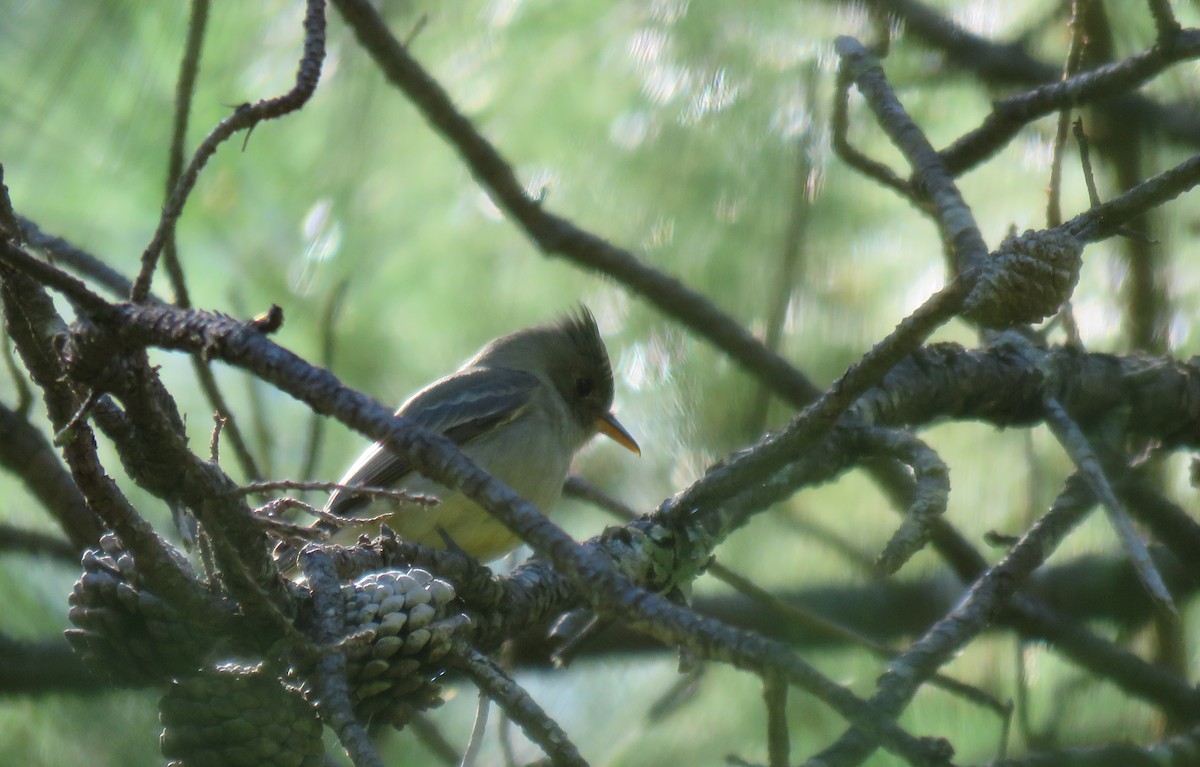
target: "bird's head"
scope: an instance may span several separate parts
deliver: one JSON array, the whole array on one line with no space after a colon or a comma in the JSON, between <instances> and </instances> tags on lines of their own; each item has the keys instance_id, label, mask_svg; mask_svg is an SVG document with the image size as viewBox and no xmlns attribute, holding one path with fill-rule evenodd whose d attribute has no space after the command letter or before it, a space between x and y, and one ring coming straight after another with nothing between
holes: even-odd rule
<instances>
[{"instance_id":1,"label":"bird's head","mask_svg":"<svg viewBox=\"0 0 1200 767\"><path fill-rule=\"evenodd\" d=\"M588 433L601 432L624 447L640 455L640 447L611 412L614 393L614 381L610 362L594 316L582 305L576 312L566 315L551 323L525 329L494 340L481 350L471 364L486 366L502 366L530 372L550 382L580 426Z\"/></svg>"}]
</instances>

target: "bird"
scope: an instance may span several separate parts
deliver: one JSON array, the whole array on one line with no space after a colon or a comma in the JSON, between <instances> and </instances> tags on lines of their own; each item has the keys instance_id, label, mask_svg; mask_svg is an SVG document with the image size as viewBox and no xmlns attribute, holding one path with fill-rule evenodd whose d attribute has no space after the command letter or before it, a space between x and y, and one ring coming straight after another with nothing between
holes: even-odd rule
<instances>
[{"instance_id":1,"label":"bird","mask_svg":"<svg viewBox=\"0 0 1200 767\"><path fill-rule=\"evenodd\" d=\"M477 464L548 515L559 499L573 457L595 434L603 434L640 457L640 446L613 414L614 380L608 355L593 314L583 306L548 323L515 331L490 341L456 371L420 389L395 411L395 415L449 438ZM408 462L377 441L354 461L329 497L324 510L337 517L386 517L384 523L402 539L438 549L454 548L486 563L515 549L521 539L459 490L448 488L418 474ZM354 486L385 487L440 499L434 506L354 493ZM352 540L361 526L347 526L334 540Z\"/></svg>"}]
</instances>

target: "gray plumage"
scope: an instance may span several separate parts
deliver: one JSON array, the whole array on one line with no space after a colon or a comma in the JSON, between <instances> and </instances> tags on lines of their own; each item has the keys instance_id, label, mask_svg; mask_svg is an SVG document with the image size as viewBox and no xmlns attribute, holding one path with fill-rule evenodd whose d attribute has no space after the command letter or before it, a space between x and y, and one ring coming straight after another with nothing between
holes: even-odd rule
<instances>
[{"instance_id":1,"label":"gray plumage","mask_svg":"<svg viewBox=\"0 0 1200 767\"><path fill-rule=\"evenodd\" d=\"M633 451L638 447L609 412L613 397L613 379L608 356L593 316L584 308L556 322L519 331L491 341L457 371L416 392L395 413L452 440L477 463L547 514L558 500L573 456L599 429ZM340 516L372 516L390 514L386 524L407 540L443 549L445 536L476 558L487 561L512 549L519 541L507 529L458 491L450 490L413 472L409 464L375 443L350 468L339 484L396 487L415 493L437 496L441 502L433 508L368 497L341 490L332 493L325 509ZM362 527L348 526L337 538L354 539L362 532Z\"/></svg>"}]
</instances>

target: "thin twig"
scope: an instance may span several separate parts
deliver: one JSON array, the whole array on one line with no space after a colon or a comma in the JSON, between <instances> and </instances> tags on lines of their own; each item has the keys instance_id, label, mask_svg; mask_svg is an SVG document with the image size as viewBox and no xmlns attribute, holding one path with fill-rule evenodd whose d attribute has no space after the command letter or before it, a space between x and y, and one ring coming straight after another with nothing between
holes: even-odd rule
<instances>
[{"instance_id":1,"label":"thin twig","mask_svg":"<svg viewBox=\"0 0 1200 767\"><path fill-rule=\"evenodd\" d=\"M991 761L978 767L1108 767L1140 765L1187 765L1195 763L1196 754L1200 752L1200 727L1194 727L1186 732L1146 746L1123 743L1083 746L1030 753L1018 758Z\"/></svg>"},{"instance_id":2,"label":"thin twig","mask_svg":"<svg viewBox=\"0 0 1200 767\"><path fill-rule=\"evenodd\" d=\"M413 715L407 725L432 754L438 760L447 767L456 767L461 759L460 754L441 732L435 723L426 714L417 712Z\"/></svg>"},{"instance_id":3,"label":"thin twig","mask_svg":"<svg viewBox=\"0 0 1200 767\"><path fill-rule=\"evenodd\" d=\"M947 167L957 175L989 158L1034 120L1059 110L1069 104L1078 107L1104 99L1111 99L1115 94L1132 93L1140 86L1173 65L1200 56L1200 30L1182 30L1168 50L1157 45L1120 61L1078 74L1066 80L1059 79L996 102L992 111L978 128L961 136L940 153ZM1145 99L1136 99L1142 107L1157 106ZM1129 99L1113 99L1114 106L1120 102L1130 107Z\"/></svg>"},{"instance_id":4,"label":"thin twig","mask_svg":"<svg viewBox=\"0 0 1200 767\"><path fill-rule=\"evenodd\" d=\"M777 677L768 676L763 679L763 695L767 713L767 742L770 767L790 767L790 740L786 709L788 689L787 684Z\"/></svg>"},{"instance_id":5,"label":"thin twig","mask_svg":"<svg viewBox=\"0 0 1200 767\"><path fill-rule=\"evenodd\" d=\"M891 661L901 655L901 651L815 613L784 601L727 567L714 561L709 567L709 574L732 587L782 618L826 636L850 645L864 648L877 657ZM930 678L931 684L963 699L1003 715L1007 709L1006 705L982 690L939 672Z\"/></svg>"},{"instance_id":6,"label":"thin twig","mask_svg":"<svg viewBox=\"0 0 1200 767\"><path fill-rule=\"evenodd\" d=\"M1047 215L1047 227L1056 227L1062 224L1061 201L1061 187L1063 156L1066 146L1068 129L1071 123L1072 105L1066 103L1059 112L1052 158L1049 201ZM1066 59L1063 66L1063 81L1068 80L1077 74L1081 65L1088 41L1083 19L1089 11L1091 0L1073 0L1071 16L1069 23L1070 37Z\"/></svg>"},{"instance_id":7,"label":"thin twig","mask_svg":"<svg viewBox=\"0 0 1200 767\"><path fill-rule=\"evenodd\" d=\"M209 522L204 525L205 539L211 547L214 562L219 566L223 586L236 601L244 619L260 641L267 636L284 641L298 652L312 655L319 654L318 650L298 628L290 616L296 611L290 600L278 597L282 590L277 584L281 579L269 558L263 556L270 565L262 564L261 568L269 571L270 586L275 586L274 593L268 591L268 586L263 584L267 577L256 577L239 549L234 546L228 533L222 526L205 519L207 514L201 513L201 522Z\"/></svg>"},{"instance_id":8,"label":"thin twig","mask_svg":"<svg viewBox=\"0 0 1200 767\"><path fill-rule=\"evenodd\" d=\"M0 552L11 552L36 555L45 555L61 563L77 567L80 559L80 550L63 538L21 528L12 525L0 523Z\"/></svg>"},{"instance_id":9,"label":"thin twig","mask_svg":"<svg viewBox=\"0 0 1200 767\"><path fill-rule=\"evenodd\" d=\"M33 404L32 392L26 377L16 361L13 351L11 338L6 328L1 328L0 333L3 339L3 350L5 365L11 377L13 386L17 393L17 403L13 409L14 413L22 418L28 418Z\"/></svg>"},{"instance_id":10,"label":"thin twig","mask_svg":"<svg viewBox=\"0 0 1200 767\"><path fill-rule=\"evenodd\" d=\"M835 48L840 58L840 76L853 81L875 115L880 126L908 161L913 172L915 186L929 203L929 210L938 227L955 275L960 275L983 264L988 254L988 249L969 209L957 188L946 164L901 105L877 60L854 38L842 36L835 41Z\"/></svg>"},{"instance_id":11,"label":"thin twig","mask_svg":"<svg viewBox=\"0 0 1200 767\"><path fill-rule=\"evenodd\" d=\"M316 88L325 54L325 4L323 0L307 0L304 24L305 34L304 51L299 64L294 87L282 96L239 106L232 115L218 124L196 150L164 208L154 235L142 256L142 265L129 296L134 303L146 302L157 261L167 239L171 235L202 169L223 142L239 131L251 129L262 121L277 118L301 108L308 100Z\"/></svg>"},{"instance_id":12,"label":"thin twig","mask_svg":"<svg viewBox=\"0 0 1200 767\"><path fill-rule=\"evenodd\" d=\"M1045 739L1045 733L1037 730L1033 722L1030 689L1030 677L1025 656L1028 648L1035 645L1023 637L1018 637L1014 643L1015 655L1015 707L1018 729L1024 742L1033 748Z\"/></svg>"},{"instance_id":13,"label":"thin twig","mask_svg":"<svg viewBox=\"0 0 1200 767\"><path fill-rule=\"evenodd\" d=\"M517 763L514 748L512 733L512 720L505 711L501 710L498 728L498 734L500 746L504 762L504 767L517 767Z\"/></svg>"},{"instance_id":14,"label":"thin twig","mask_svg":"<svg viewBox=\"0 0 1200 767\"><path fill-rule=\"evenodd\" d=\"M915 200L917 196L911 184L893 171L885 164L867 157L850 143L848 136L850 122L849 117L849 95L853 80L848 69L839 70L837 81L837 90L831 122L833 148L836 154L852 168L883 186L890 188L903 198L909 200Z\"/></svg>"},{"instance_id":15,"label":"thin twig","mask_svg":"<svg viewBox=\"0 0 1200 767\"><path fill-rule=\"evenodd\" d=\"M1046 642L1067 656L1076 664L1098 678L1108 680L1130 695L1144 699L1180 721L1200 721L1200 692L1176 674L1156 663L1145 660L1114 642L1100 637L1072 619L1058 613L1037 600L1018 593L1011 603L1012 609L1004 614L1005 622L1027 636Z\"/></svg>"},{"instance_id":16,"label":"thin twig","mask_svg":"<svg viewBox=\"0 0 1200 767\"><path fill-rule=\"evenodd\" d=\"M874 558L848 539L817 521L813 515L803 516L792 512L775 517L779 522L790 530L826 547L845 560L854 572L866 578L875 576ZM905 509L898 503L895 511L905 514Z\"/></svg>"},{"instance_id":17,"label":"thin twig","mask_svg":"<svg viewBox=\"0 0 1200 767\"><path fill-rule=\"evenodd\" d=\"M262 382L250 375L243 378L250 424L248 428L252 434L256 450L251 453L255 458L259 474L255 476L247 475L251 480L275 475L275 458L277 431L276 426L272 421L272 414L267 403L261 395ZM241 300L240 293L235 289L230 292L229 301L235 316L245 317L251 314ZM249 321L256 324L257 318Z\"/></svg>"},{"instance_id":18,"label":"thin twig","mask_svg":"<svg viewBox=\"0 0 1200 767\"><path fill-rule=\"evenodd\" d=\"M1117 475L1115 490L1131 512L1148 530L1159 541L1174 554L1179 561L1187 563L1200 562L1200 525L1187 510L1168 498L1156 486L1158 482L1149 478L1144 470Z\"/></svg>"},{"instance_id":19,"label":"thin twig","mask_svg":"<svg viewBox=\"0 0 1200 767\"><path fill-rule=\"evenodd\" d=\"M1002 723L997 750L998 757L1002 759L1006 757L1008 752L1012 726L1014 710L1014 705L1011 699L1007 703L1002 719Z\"/></svg>"},{"instance_id":20,"label":"thin twig","mask_svg":"<svg viewBox=\"0 0 1200 767\"><path fill-rule=\"evenodd\" d=\"M1008 553L1003 560L975 581L967 597L953 610L935 624L901 656L894 660L878 681L876 691L869 701L879 710L895 716L906 706L920 685L988 624L995 613L1014 593L1024 579L1049 556L1066 535L1080 522L1094 504L1086 483L1077 473L1066 484L1051 508ZM835 767L859 763L879 746L875 739L852 729L831 746L814 757L814 762Z\"/></svg>"},{"instance_id":21,"label":"thin twig","mask_svg":"<svg viewBox=\"0 0 1200 767\"><path fill-rule=\"evenodd\" d=\"M215 464L219 462L219 455L220 437L223 427L228 423L228 419L224 418L219 412L214 412L213 417L214 425L210 436L209 447L209 461Z\"/></svg>"},{"instance_id":22,"label":"thin twig","mask_svg":"<svg viewBox=\"0 0 1200 767\"><path fill-rule=\"evenodd\" d=\"M101 394L97 389L89 389L76 410L64 426L55 433L53 443L56 447L60 447L74 439L81 426L87 421Z\"/></svg>"},{"instance_id":23,"label":"thin twig","mask_svg":"<svg viewBox=\"0 0 1200 767\"><path fill-rule=\"evenodd\" d=\"M1108 518L1131 561L1140 580L1159 607L1176 616L1178 612L1173 599L1144 544L1115 494L1106 472L1084 433L1054 397L1046 397L1046 420L1052 431L1086 480L1107 514Z\"/></svg>"},{"instance_id":24,"label":"thin twig","mask_svg":"<svg viewBox=\"0 0 1200 767\"><path fill-rule=\"evenodd\" d=\"M681 669L681 673L676 678L667 688L657 695L646 709L645 722L652 727L677 713L698 697L702 682L707 676L712 667L705 663L693 663L689 669Z\"/></svg>"},{"instance_id":25,"label":"thin twig","mask_svg":"<svg viewBox=\"0 0 1200 767\"><path fill-rule=\"evenodd\" d=\"M262 476L261 472L224 397L209 366L200 354L194 354L192 358L193 369L202 388L218 416L224 421L224 429L230 445L245 475L252 480Z\"/></svg>"},{"instance_id":26,"label":"thin twig","mask_svg":"<svg viewBox=\"0 0 1200 767\"><path fill-rule=\"evenodd\" d=\"M12 204L10 194L7 186L4 182L4 166L0 162L0 233L5 239L12 238L20 245L23 236L20 224Z\"/></svg>"},{"instance_id":27,"label":"thin twig","mask_svg":"<svg viewBox=\"0 0 1200 767\"><path fill-rule=\"evenodd\" d=\"M67 274L53 265L43 262L10 243L0 242L0 255L9 264L15 266L38 282L63 294L79 309L95 317L112 316L112 305L93 292L81 281ZM65 324L60 320L61 326L65 329Z\"/></svg>"},{"instance_id":28,"label":"thin twig","mask_svg":"<svg viewBox=\"0 0 1200 767\"><path fill-rule=\"evenodd\" d=\"M1081 165L1090 204L1093 207L1099 206L1101 202L1090 158L1090 143L1084 130L1082 118L1074 120L1073 133L1079 149Z\"/></svg>"},{"instance_id":29,"label":"thin twig","mask_svg":"<svg viewBox=\"0 0 1200 767\"><path fill-rule=\"evenodd\" d=\"M184 146L199 66L200 58L210 7L210 0L192 0L186 41L178 76L175 94L175 104L165 186L165 196L169 199L178 183L184 164ZM174 229L166 234L164 242L165 266L172 285L176 304L188 309L191 304L179 257Z\"/></svg>"},{"instance_id":30,"label":"thin twig","mask_svg":"<svg viewBox=\"0 0 1200 767\"><path fill-rule=\"evenodd\" d=\"M280 518L281 512L291 509L298 509L320 519L325 512L299 500L285 497L276 499L252 510L251 517L262 525L269 536L281 538L298 546L311 541L327 538L332 531L340 528L335 521L330 520L328 529L307 524L289 522ZM292 553L277 549L273 554L277 562L282 562Z\"/></svg>"},{"instance_id":31,"label":"thin twig","mask_svg":"<svg viewBox=\"0 0 1200 767\"><path fill-rule=\"evenodd\" d=\"M412 493L392 487L350 484L334 482L282 480L249 483L238 487L233 493L240 496L272 493L280 490L333 492L338 491L365 496L372 499L387 498L423 506L432 506L438 503L439 499L433 496Z\"/></svg>"},{"instance_id":32,"label":"thin twig","mask_svg":"<svg viewBox=\"0 0 1200 767\"><path fill-rule=\"evenodd\" d=\"M795 140L795 165L791 198L788 205L787 225L781 244L773 291L770 296L763 342L770 351L778 353L792 293L796 286L803 283L804 260L803 255L805 240L815 191L812 187L814 168L812 160L816 143L816 96L819 68L814 61L806 70L804 86L807 97L805 107L810 114L810 124ZM770 392L764 383L759 382L748 421L748 431L753 434L761 434L766 424L770 402Z\"/></svg>"},{"instance_id":33,"label":"thin twig","mask_svg":"<svg viewBox=\"0 0 1200 767\"><path fill-rule=\"evenodd\" d=\"M452 653L452 658L480 689L481 695L485 694L497 703L533 742L537 744L555 765L565 765L569 767L586 767L586 763L574 745L553 719L514 681L496 664L473 647L459 642Z\"/></svg>"},{"instance_id":34,"label":"thin twig","mask_svg":"<svg viewBox=\"0 0 1200 767\"><path fill-rule=\"evenodd\" d=\"M1061 201L1061 191L1063 156L1066 146L1071 114L1071 105L1065 105L1059 113L1051 161L1046 218L1048 227L1053 228L1062 224ZM1083 26L1083 17L1090 0L1073 0L1071 18L1069 23L1070 37L1067 56L1063 68L1063 81L1077 73L1087 41Z\"/></svg>"},{"instance_id":35,"label":"thin twig","mask_svg":"<svg viewBox=\"0 0 1200 767\"><path fill-rule=\"evenodd\" d=\"M482 750L491 702L486 693L481 688L479 692L475 718L472 727L467 746L459 763L459 767L474 767L479 755Z\"/></svg>"},{"instance_id":36,"label":"thin twig","mask_svg":"<svg viewBox=\"0 0 1200 767\"><path fill-rule=\"evenodd\" d=\"M321 333L321 350L318 364L327 369L334 369L334 356L336 345L336 335L335 330L349 285L348 280L342 280L334 288L324 304L318 323ZM315 475L324 443L323 437L325 419L313 411L310 418L308 432L303 453L304 458L298 475L302 478L309 479Z\"/></svg>"}]
</instances>

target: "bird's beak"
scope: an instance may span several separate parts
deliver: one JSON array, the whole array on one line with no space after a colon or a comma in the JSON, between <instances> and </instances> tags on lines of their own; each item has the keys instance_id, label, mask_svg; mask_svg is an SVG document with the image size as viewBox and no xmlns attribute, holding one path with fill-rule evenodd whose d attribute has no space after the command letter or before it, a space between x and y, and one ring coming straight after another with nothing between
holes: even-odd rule
<instances>
[{"instance_id":1,"label":"bird's beak","mask_svg":"<svg viewBox=\"0 0 1200 767\"><path fill-rule=\"evenodd\" d=\"M605 413L596 418L595 425L598 431L607 436L630 451L640 456L640 448L634 439L618 421L612 413Z\"/></svg>"}]
</instances>

